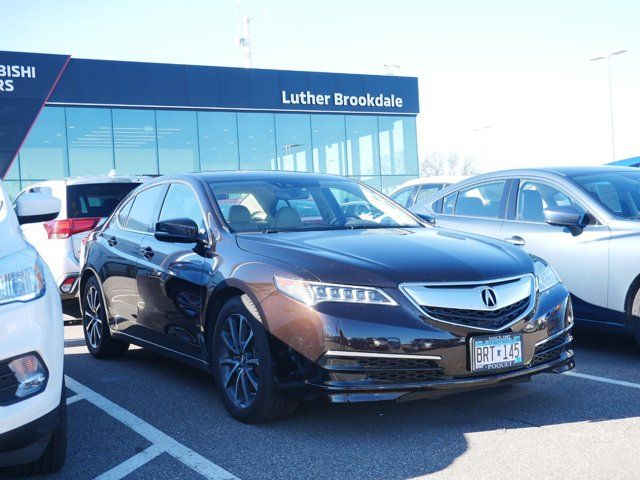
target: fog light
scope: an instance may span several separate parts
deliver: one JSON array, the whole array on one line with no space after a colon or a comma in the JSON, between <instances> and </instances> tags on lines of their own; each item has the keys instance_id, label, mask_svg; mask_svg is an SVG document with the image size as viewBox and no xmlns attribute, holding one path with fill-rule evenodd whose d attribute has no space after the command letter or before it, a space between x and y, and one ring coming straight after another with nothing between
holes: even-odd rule
<instances>
[{"instance_id":1,"label":"fog light","mask_svg":"<svg viewBox=\"0 0 640 480\"><path fill-rule=\"evenodd\" d=\"M60 287L60 290L64 293L70 293L77 278L77 277L73 276L65 279L62 283Z\"/></svg>"},{"instance_id":2,"label":"fog light","mask_svg":"<svg viewBox=\"0 0 640 480\"><path fill-rule=\"evenodd\" d=\"M9 364L9 366L19 384L15 394L16 397L23 398L34 394L45 388L47 378L47 374L45 369L38 357L34 354L29 354L13 360Z\"/></svg>"}]
</instances>

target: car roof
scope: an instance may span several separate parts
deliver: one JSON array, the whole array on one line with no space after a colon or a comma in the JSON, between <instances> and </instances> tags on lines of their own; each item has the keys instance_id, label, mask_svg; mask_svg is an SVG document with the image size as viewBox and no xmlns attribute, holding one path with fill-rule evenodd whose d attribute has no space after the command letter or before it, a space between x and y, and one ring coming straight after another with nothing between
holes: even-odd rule
<instances>
[{"instance_id":1,"label":"car roof","mask_svg":"<svg viewBox=\"0 0 640 480\"><path fill-rule=\"evenodd\" d=\"M447 176L435 176L421 177L409 180L396 187L394 193L400 190L408 187L417 185L438 184L452 184L457 183L470 177L469 176L463 175L458 176L451 175Z\"/></svg>"},{"instance_id":2,"label":"car roof","mask_svg":"<svg viewBox=\"0 0 640 480\"><path fill-rule=\"evenodd\" d=\"M638 168L626 167L622 167L607 165L599 165L597 166L575 166L553 167L548 167L526 168L501 170L484 173L473 177L469 177L465 183L470 183L469 180L474 181L485 178L503 177L508 176L544 175L568 177L579 175L584 175L602 173L625 172L638 172Z\"/></svg>"},{"instance_id":3,"label":"car roof","mask_svg":"<svg viewBox=\"0 0 640 480\"><path fill-rule=\"evenodd\" d=\"M202 172L178 175L175 177L194 177L199 178L205 181L222 180L260 180L283 179L303 179L307 180L312 179L324 180L348 179L343 176L327 174L308 172L276 171L268 170L228 170L224 171Z\"/></svg>"}]
</instances>

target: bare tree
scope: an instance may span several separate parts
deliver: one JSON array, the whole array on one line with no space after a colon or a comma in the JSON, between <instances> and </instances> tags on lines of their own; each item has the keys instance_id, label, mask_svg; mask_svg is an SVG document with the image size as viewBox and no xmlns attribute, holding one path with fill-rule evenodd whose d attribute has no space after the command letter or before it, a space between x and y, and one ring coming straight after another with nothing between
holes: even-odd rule
<instances>
[{"instance_id":1,"label":"bare tree","mask_svg":"<svg viewBox=\"0 0 640 480\"><path fill-rule=\"evenodd\" d=\"M478 173L478 168L476 159L465 157L462 167L461 172L462 175L474 175Z\"/></svg>"},{"instance_id":2,"label":"bare tree","mask_svg":"<svg viewBox=\"0 0 640 480\"><path fill-rule=\"evenodd\" d=\"M477 164L475 159L467 157L461 158L459 154L455 152L444 153L438 152L434 152L422 161L420 167L420 176L427 176L462 175L473 175L478 173Z\"/></svg>"}]
</instances>

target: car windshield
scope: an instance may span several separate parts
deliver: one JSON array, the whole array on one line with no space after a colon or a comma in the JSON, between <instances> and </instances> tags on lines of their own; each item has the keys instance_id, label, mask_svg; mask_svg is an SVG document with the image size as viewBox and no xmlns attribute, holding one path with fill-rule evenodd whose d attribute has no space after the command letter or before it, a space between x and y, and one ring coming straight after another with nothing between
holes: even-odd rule
<instances>
[{"instance_id":1,"label":"car windshield","mask_svg":"<svg viewBox=\"0 0 640 480\"><path fill-rule=\"evenodd\" d=\"M635 220L640 220L640 172L624 172L616 171L616 172L579 175L573 176L572 179L600 204L612 213L623 218Z\"/></svg>"},{"instance_id":2,"label":"car windshield","mask_svg":"<svg viewBox=\"0 0 640 480\"><path fill-rule=\"evenodd\" d=\"M337 230L379 228L410 228L424 226L408 212L390 201L383 195L372 189L347 179L319 179L312 177L289 179L221 180L210 181L209 184L226 222L234 232L272 233L279 232L321 230Z\"/></svg>"},{"instance_id":3,"label":"car windshield","mask_svg":"<svg viewBox=\"0 0 640 480\"><path fill-rule=\"evenodd\" d=\"M139 183L130 182L124 183L111 183L79 184L67 186L67 214L69 218L108 217L127 194L139 185Z\"/></svg>"}]
</instances>

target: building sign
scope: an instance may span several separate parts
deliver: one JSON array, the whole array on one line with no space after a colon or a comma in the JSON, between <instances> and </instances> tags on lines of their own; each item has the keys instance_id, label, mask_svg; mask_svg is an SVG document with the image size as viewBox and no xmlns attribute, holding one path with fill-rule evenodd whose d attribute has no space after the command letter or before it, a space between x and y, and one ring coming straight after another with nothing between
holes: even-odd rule
<instances>
[{"instance_id":1,"label":"building sign","mask_svg":"<svg viewBox=\"0 0 640 480\"><path fill-rule=\"evenodd\" d=\"M363 95L348 95L336 92L332 94L315 94L309 90L296 93L290 93L283 90L281 94L282 105L313 105L343 107L352 106L350 107L393 108L401 109L403 106L403 99L393 94L388 95L367 93Z\"/></svg>"},{"instance_id":2,"label":"building sign","mask_svg":"<svg viewBox=\"0 0 640 480\"><path fill-rule=\"evenodd\" d=\"M14 65L0 65L0 92L13 92L15 89L15 79L21 79L25 78L34 79L36 78L36 66Z\"/></svg>"}]
</instances>

